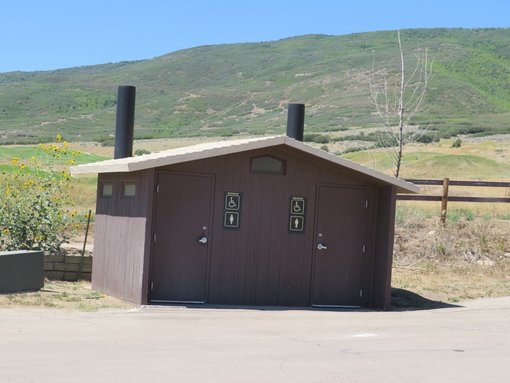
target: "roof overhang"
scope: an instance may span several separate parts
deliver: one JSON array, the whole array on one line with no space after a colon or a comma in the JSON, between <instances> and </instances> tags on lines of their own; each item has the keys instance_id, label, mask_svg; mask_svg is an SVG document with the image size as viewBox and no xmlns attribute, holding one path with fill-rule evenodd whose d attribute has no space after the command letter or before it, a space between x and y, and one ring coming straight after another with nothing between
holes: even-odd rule
<instances>
[{"instance_id":1,"label":"roof overhang","mask_svg":"<svg viewBox=\"0 0 510 383\"><path fill-rule=\"evenodd\" d=\"M286 136L272 136L256 138L205 143L148 154L140 156L108 160L71 167L71 175L128 172L132 172L209 158L253 150L283 145L290 147L340 166L367 176L381 182L396 186L399 193L419 193L419 188L415 185L398 178L393 177L313 147Z\"/></svg>"}]
</instances>

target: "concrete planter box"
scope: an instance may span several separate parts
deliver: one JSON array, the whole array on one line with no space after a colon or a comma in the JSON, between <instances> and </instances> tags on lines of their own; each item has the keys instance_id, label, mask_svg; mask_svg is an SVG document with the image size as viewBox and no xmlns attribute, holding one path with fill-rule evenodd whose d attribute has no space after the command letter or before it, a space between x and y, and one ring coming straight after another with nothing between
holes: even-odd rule
<instances>
[{"instance_id":1,"label":"concrete planter box","mask_svg":"<svg viewBox=\"0 0 510 383\"><path fill-rule=\"evenodd\" d=\"M20 291L38 290L42 288L44 284L43 255L43 251L9 251L7 252L0 252L0 293Z\"/></svg>"}]
</instances>

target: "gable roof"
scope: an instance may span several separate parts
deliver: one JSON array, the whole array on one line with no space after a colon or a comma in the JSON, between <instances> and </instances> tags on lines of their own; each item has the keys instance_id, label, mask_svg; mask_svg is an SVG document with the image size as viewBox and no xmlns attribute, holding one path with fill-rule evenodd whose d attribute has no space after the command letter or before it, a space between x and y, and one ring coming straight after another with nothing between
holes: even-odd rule
<instances>
[{"instance_id":1,"label":"gable roof","mask_svg":"<svg viewBox=\"0 0 510 383\"><path fill-rule=\"evenodd\" d=\"M390 176L321 150L314 148L287 136L271 136L246 139L221 141L182 147L140 156L108 160L71 167L71 175L87 174L131 172L214 157L257 149L267 148L280 145L285 145L325 160L329 162L357 172L379 181L396 186L399 193L419 193L419 188L415 185L395 177Z\"/></svg>"}]
</instances>

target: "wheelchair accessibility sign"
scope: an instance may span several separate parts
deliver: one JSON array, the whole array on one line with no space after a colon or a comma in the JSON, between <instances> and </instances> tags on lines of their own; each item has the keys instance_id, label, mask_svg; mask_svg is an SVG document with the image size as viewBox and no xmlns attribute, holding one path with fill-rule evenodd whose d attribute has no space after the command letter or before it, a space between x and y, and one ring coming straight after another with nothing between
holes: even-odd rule
<instances>
[{"instance_id":1,"label":"wheelchair accessibility sign","mask_svg":"<svg viewBox=\"0 0 510 383\"><path fill-rule=\"evenodd\" d=\"M231 192L227 192L225 195L225 207L224 205L225 210L232 211L239 211L240 209L240 205L241 197L240 193Z\"/></svg>"}]
</instances>

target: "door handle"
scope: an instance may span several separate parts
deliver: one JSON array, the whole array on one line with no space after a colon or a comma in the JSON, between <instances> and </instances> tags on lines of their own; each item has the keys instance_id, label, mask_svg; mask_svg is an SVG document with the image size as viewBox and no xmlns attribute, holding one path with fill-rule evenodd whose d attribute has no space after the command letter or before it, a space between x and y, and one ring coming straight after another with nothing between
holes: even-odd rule
<instances>
[{"instance_id":1,"label":"door handle","mask_svg":"<svg viewBox=\"0 0 510 383\"><path fill-rule=\"evenodd\" d=\"M205 245L206 243L207 245L208 239L206 236L204 236L200 238L199 237L198 242Z\"/></svg>"},{"instance_id":2,"label":"door handle","mask_svg":"<svg viewBox=\"0 0 510 383\"><path fill-rule=\"evenodd\" d=\"M317 245L317 249L319 250L323 250L327 249L327 246L324 245L320 243Z\"/></svg>"}]
</instances>

